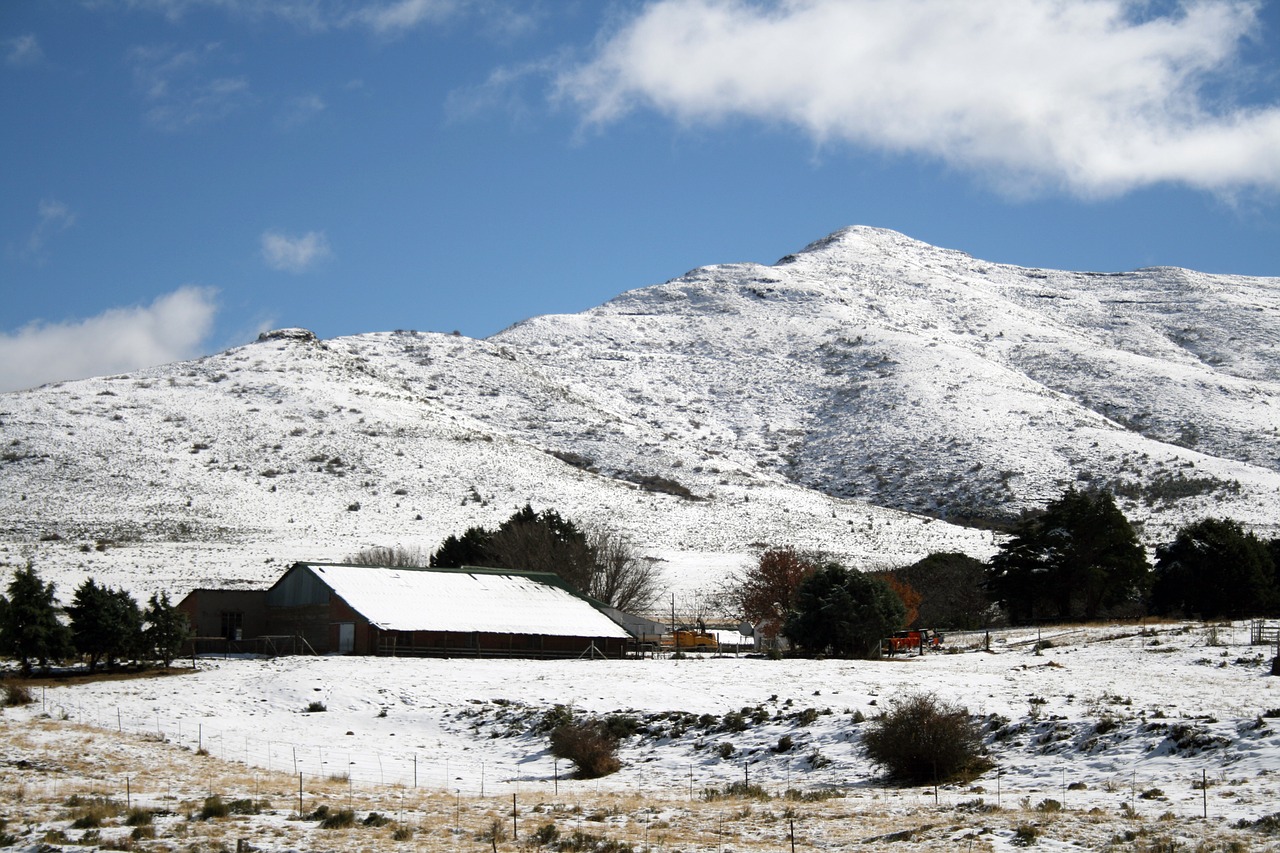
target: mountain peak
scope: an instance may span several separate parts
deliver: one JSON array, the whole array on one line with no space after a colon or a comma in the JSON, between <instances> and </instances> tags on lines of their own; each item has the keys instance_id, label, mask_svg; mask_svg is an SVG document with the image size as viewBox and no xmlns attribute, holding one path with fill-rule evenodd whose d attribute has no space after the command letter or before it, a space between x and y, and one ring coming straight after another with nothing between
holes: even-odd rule
<instances>
[{"instance_id":1,"label":"mountain peak","mask_svg":"<svg viewBox=\"0 0 1280 853\"><path fill-rule=\"evenodd\" d=\"M803 255L863 257L867 256L900 255L907 253L933 253L954 251L939 248L891 229L860 225L845 227L809 244L799 251L780 260L778 264L789 263Z\"/></svg>"}]
</instances>

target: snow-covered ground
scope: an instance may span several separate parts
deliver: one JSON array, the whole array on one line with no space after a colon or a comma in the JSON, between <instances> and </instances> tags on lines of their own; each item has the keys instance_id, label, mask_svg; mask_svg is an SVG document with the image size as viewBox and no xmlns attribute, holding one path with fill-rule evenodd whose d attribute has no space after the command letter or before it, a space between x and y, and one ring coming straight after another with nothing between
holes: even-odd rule
<instances>
[{"instance_id":1,"label":"snow-covered ground","mask_svg":"<svg viewBox=\"0 0 1280 853\"><path fill-rule=\"evenodd\" d=\"M1280 679L1268 675L1274 648L1250 645L1247 625L1150 624L998 633L986 653L981 635L949 637L953 653L879 661L771 660L754 657L694 657L685 660L563 661L354 658L201 659L194 674L43 688L30 707L5 710L5 726L43 717L149 736L254 767L317 779L339 777L360 788L418 787L470 797L550 796L583 797L612 791L674 801L746 779L771 791L840 789L848 808L871 810L934 805L933 790L897 791L887 784L859 747L861 726L900 695L923 690L968 708L982 723L995 768L971 785L943 787L937 795L939 807L972 807L977 799L1007 808L1031 808L1053 799L1070 811L1104 816L1191 819L1207 813L1218 826L1258 820L1280 810ZM641 731L622 743L623 770L598 781L569 781L569 768L550 757L539 721L558 704L578 714L630 716ZM327 710L307 712L314 701Z\"/></svg>"}]
</instances>

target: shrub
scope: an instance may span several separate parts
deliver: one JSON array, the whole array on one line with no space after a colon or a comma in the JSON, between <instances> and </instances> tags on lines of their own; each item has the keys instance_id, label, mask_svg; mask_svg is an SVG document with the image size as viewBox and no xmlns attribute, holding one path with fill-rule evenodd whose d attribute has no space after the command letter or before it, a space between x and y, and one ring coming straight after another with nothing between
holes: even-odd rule
<instances>
[{"instance_id":1,"label":"shrub","mask_svg":"<svg viewBox=\"0 0 1280 853\"><path fill-rule=\"evenodd\" d=\"M970 780L988 768L990 763L983 754L980 728L972 722L967 709L946 703L931 694L913 694L890 700L890 709L869 723L863 735L863 744L871 760L884 768L890 777L907 784Z\"/></svg>"},{"instance_id":2,"label":"shrub","mask_svg":"<svg viewBox=\"0 0 1280 853\"><path fill-rule=\"evenodd\" d=\"M780 737L778 742L773 751L777 753L782 753L790 751L794 745L793 737L789 735L784 735Z\"/></svg>"},{"instance_id":3,"label":"shrub","mask_svg":"<svg viewBox=\"0 0 1280 853\"><path fill-rule=\"evenodd\" d=\"M743 782L733 782L721 788L710 787L703 789L702 796L703 801L711 802L726 798L745 798L763 800L770 800L770 795L762 786Z\"/></svg>"},{"instance_id":4,"label":"shrub","mask_svg":"<svg viewBox=\"0 0 1280 853\"><path fill-rule=\"evenodd\" d=\"M150 826L153 821L154 814L151 810L135 807L129 810L125 825L133 827L144 826Z\"/></svg>"},{"instance_id":5,"label":"shrub","mask_svg":"<svg viewBox=\"0 0 1280 853\"><path fill-rule=\"evenodd\" d=\"M120 803L112 799L104 797L82 797L74 795L68 799L66 804L74 810L74 817L70 827L77 829L93 829L103 826L109 819L119 816L124 810Z\"/></svg>"},{"instance_id":6,"label":"shrub","mask_svg":"<svg viewBox=\"0 0 1280 853\"><path fill-rule=\"evenodd\" d=\"M223 818L229 816L231 812L230 806L225 803L220 796L215 795L205 799L202 809L199 811L199 819L204 820L208 820L214 818Z\"/></svg>"},{"instance_id":7,"label":"shrub","mask_svg":"<svg viewBox=\"0 0 1280 853\"><path fill-rule=\"evenodd\" d=\"M736 748L731 742L723 741L717 745L716 750L718 756L723 759L727 759L733 756L736 752Z\"/></svg>"},{"instance_id":8,"label":"shrub","mask_svg":"<svg viewBox=\"0 0 1280 853\"><path fill-rule=\"evenodd\" d=\"M1019 824L1014 830L1014 835L1010 842L1014 846L1024 847L1035 845L1040 835L1040 829L1032 824Z\"/></svg>"},{"instance_id":9,"label":"shrub","mask_svg":"<svg viewBox=\"0 0 1280 853\"><path fill-rule=\"evenodd\" d=\"M29 689L24 685L5 683L3 686L3 698L0 702L6 707L13 707L31 704L35 701Z\"/></svg>"},{"instance_id":10,"label":"shrub","mask_svg":"<svg viewBox=\"0 0 1280 853\"><path fill-rule=\"evenodd\" d=\"M313 701L308 704L305 710L308 713L327 712L327 707L322 701Z\"/></svg>"},{"instance_id":11,"label":"shrub","mask_svg":"<svg viewBox=\"0 0 1280 853\"><path fill-rule=\"evenodd\" d=\"M350 809L343 809L338 811L329 813L320 820L319 826L323 829L343 829L355 826L356 820L354 811Z\"/></svg>"},{"instance_id":12,"label":"shrub","mask_svg":"<svg viewBox=\"0 0 1280 853\"><path fill-rule=\"evenodd\" d=\"M554 756L571 761L576 767L576 777L582 779L598 778L615 772L621 768L621 763L617 756L618 740L609 730L605 722L594 720L571 720L560 724L550 733L550 750Z\"/></svg>"},{"instance_id":13,"label":"shrub","mask_svg":"<svg viewBox=\"0 0 1280 853\"><path fill-rule=\"evenodd\" d=\"M370 813L363 821L363 825L369 827L381 827L390 823L391 819L375 811Z\"/></svg>"}]
</instances>

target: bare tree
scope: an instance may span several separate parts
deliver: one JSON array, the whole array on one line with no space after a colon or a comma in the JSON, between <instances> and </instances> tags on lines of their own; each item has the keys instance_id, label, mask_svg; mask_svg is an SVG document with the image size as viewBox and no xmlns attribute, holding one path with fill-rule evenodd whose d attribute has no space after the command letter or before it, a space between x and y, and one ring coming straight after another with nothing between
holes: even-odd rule
<instances>
[{"instance_id":1,"label":"bare tree","mask_svg":"<svg viewBox=\"0 0 1280 853\"><path fill-rule=\"evenodd\" d=\"M593 559L593 571L589 585L585 591L592 597L603 603L623 611L634 612L643 610L652 604L659 590L661 575L655 564L640 557L628 539L619 533L603 528L592 528L587 531L587 546Z\"/></svg>"},{"instance_id":2,"label":"bare tree","mask_svg":"<svg viewBox=\"0 0 1280 853\"><path fill-rule=\"evenodd\" d=\"M352 565L390 567L410 567L419 568L428 566L430 555L417 546L412 547L396 545L398 546L373 546L365 548L346 558L347 563Z\"/></svg>"}]
</instances>

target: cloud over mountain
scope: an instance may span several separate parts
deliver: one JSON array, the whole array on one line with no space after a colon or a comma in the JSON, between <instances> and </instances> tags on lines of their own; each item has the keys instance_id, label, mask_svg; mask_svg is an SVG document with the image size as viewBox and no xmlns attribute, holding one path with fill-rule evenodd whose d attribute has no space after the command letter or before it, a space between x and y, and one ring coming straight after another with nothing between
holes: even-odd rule
<instances>
[{"instance_id":1,"label":"cloud over mountain","mask_svg":"<svg viewBox=\"0 0 1280 853\"><path fill-rule=\"evenodd\" d=\"M742 119L797 126L821 144L847 143L888 152L924 155L982 175L1010 191L1059 188L1084 196L1107 196L1166 181L1223 193L1243 188L1280 189L1280 104L1218 103L1223 91L1244 87L1250 69L1241 67L1242 48L1257 20L1258 3L1239 0L1198 0L1161 15L1140 0L1098 0L1065 4L1051 0L957 3L946 0L794 0L756 4L735 0L663 0L647 5L602 41L591 59L560 75L557 91L580 109L589 123L605 124L637 109L652 109L691 125Z\"/></svg>"},{"instance_id":2,"label":"cloud over mountain","mask_svg":"<svg viewBox=\"0 0 1280 853\"><path fill-rule=\"evenodd\" d=\"M53 323L32 323L12 333L0 333L0 392L26 388L49 382L129 371L192 357L207 341L217 309L212 288L187 286L158 298L148 306L113 308L91 318Z\"/></svg>"}]
</instances>

